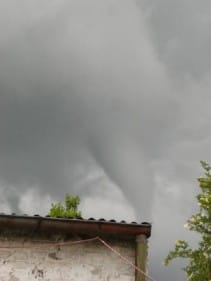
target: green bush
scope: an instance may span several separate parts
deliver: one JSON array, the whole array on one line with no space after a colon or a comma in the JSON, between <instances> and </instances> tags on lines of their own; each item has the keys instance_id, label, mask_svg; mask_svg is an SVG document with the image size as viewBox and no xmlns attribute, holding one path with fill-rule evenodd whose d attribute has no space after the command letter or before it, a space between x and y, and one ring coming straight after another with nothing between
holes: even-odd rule
<instances>
[{"instance_id":1,"label":"green bush","mask_svg":"<svg viewBox=\"0 0 211 281\"><path fill-rule=\"evenodd\" d=\"M49 216L52 217L72 218L81 218L81 211L78 210L78 207L80 203L80 199L79 196L72 196L68 194L66 194L65 197L65 206L63 206L61 202L55 203L56 204L52 203L51 206L51 208L49 212Z\"/></svg>"}]
</instances>

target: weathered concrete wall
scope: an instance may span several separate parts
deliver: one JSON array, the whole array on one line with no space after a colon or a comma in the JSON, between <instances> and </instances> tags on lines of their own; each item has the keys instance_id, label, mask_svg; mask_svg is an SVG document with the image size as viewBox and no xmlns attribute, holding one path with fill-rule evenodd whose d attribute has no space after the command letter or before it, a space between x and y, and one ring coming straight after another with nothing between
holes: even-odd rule
<instances>
[{"instance_id":1,"label":"weathered concrete wall","mask_svg":"<svg viewBox=\"0 0 211 281\"><path fill-rule=\"evenodd\" d=\"M61 281L65 280L80 281L135 281L135 274L134 269L123 261L98 241L94 241L81 244L64 246L59 247L57 246L34 248L5 248L7 249L0 248L0 281L28 281L32 280L53 281ZM135 254L134 243L115 241L109 242L113 247L132 262L134 263L135 259ZM50 240L39 239L15 238L0 237L0 247L6 245L14 246L18 244L27 245L33 245L36 243L48 243Z\"/></svg>"}]
</instances>

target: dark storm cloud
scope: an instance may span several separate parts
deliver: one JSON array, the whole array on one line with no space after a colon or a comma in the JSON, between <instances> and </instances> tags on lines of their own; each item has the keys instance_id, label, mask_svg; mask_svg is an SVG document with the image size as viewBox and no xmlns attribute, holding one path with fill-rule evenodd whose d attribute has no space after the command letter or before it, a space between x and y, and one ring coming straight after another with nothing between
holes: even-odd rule
<instances>
[{"instance_id":1,"label":"dark storm cloud","mask_svg":"<svg viewBox=\"0 0 211 281\"><path fill-rule=\"evenodd\" d=\"M201 158L209 161L211 108L210 89L210 63L209 59L210 35L210 3L206 1L203 5L195 1L108 1L100 0L80 1L25 1L0 1L0 155L0 203L4 211L46 212L52 200L62 200L65 192L78 193L82 199L82 206L89 215L153 221L152 253L150 258L151 270L157 280L178 280L178 269L165 270L161 268L161 262L173 241L183 235L182 224L195 208L194 197L194 180L201 172L197 164Z\"/></svg>"},{"instance_id":2,"label":"dark storm cloud","mask_svg":"<svg viewBox=\"0 0 211 281\"><path fill-rule=\"evenodd\" d=\"M1 181L17 186L21 189L36 185L45 192L59 193L63 191L71 190L72 181L67 171L74 169L75 163L91 158L88 162L101 167L110 179L118 185L139 210L141 217L146 217L150 212L150 200L153 188L153 181L148 172L148 157L157 154L153 135L157 134L156 143L162 143L161 131L169 126L168 121L160 115L161 111L165 111L165 117L172 115L166 108L175 104L172 98L167 95L168 84L163 66L159 64L148 37L141 14L133 3L123 2L121 11L112 1L108 3L92 1L96 6L96 10L92 10L92 5L79 2L65 2L57 8L52 4L40 14L40 8L32 0L31 5L24 2L22 15L19 5L14 6L13 22L3 26L7 36L2 39L1 50L3 63L1 73L2 82L1 111L2 119L1 164ZM137 190L144 199L141 204L136 195ZM141 188L148 183L148 190Z\"/></svg>"},{"instance_id":3,"label":"dark storm cloud","mask_svg":"<svg viewBox=\"0 0 211 281\"><path fill-rule=\"evenodd\" d=\"M172 72L181 78L190 75L200 79L205 73L210 72L211 64L211 60L209 55L211 46L210 31L209 27L211 23L210 13L211 3L207 0L202 3L196 0L192 1L186 1L178 0L180 1L166 0L154 1L152 0L148 1L140 1L142 7L144 7L149 22L151 26L151 29L154 46L158 51L160 57Z\"/></svg>"},{"instance_id":4,"label":"dark storm cloud","mask_svg":"<svg viewBox=\"0 0 211 281\"><path fill-rule=\"evenodd\" d=\"M61 185L63 181L63 167L65 163L65 149L67 149L70 131L73 135L71 141L74 145L74 127L72 130L71 116L65 117L65 105L62 106L62 100L55 99L52 97L46 97L44 94L42 97L30 96L22 99L19 97L14 97L9 101L4 98L2 113L3 118L1 144L1 172L2 178L11 184L21 186L28 182L36 183L40 181L40 185L54 183L53 186L57 187ZM74 158L74 153L71 154L72 158Z\"/></svg>"}]
</instances>

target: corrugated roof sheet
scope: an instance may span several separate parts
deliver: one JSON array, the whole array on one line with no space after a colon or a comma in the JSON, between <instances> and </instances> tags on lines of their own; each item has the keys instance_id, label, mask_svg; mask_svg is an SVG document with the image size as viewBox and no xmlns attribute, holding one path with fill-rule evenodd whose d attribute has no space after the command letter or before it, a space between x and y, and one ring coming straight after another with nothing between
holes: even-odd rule
<instances>
[{"instance_id":1,"label":"corrugated roof sheet","mask_svg":"<svg viewBox=\"0 0 211 281\"><path fill-rule=\"evenodd\" d=\"M70 233L81 234L103 235L110 234L108 235L129 236L135 236L141 234L143 234L150 238L151 232L151 224L147 222L138 223L134 222L128 223L123 220L119 222L113 219L109 220L105 220L104 218L97 219L93 218L86 219L82 218L78 219L68 218L54 218L47 216L44 217L36 214L33 216L25 215L17 215L13 212L11 215L0 213L0 230L4 230L7 229L11 231L23 230L41 232L58 233L72 234Z\"/></svg>"}]
</instances>

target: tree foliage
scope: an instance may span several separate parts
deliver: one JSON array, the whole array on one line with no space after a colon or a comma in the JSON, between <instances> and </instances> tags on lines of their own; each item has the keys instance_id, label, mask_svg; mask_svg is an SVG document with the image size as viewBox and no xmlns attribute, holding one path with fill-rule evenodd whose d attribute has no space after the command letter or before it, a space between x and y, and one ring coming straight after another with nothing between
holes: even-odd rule
<instances>
[{"instance_id":1,"label":"tree foliage","mask_svg":"<svg viewBox=\"0 0 211 281\"><path fill-rule=\"evenodd\" d=\"M49 212L49 216L52 217L72 218L81 218L81 211L78 210L78 207L80 203L80 199L79 196L72 196L68 194L66 194L65 197L65 205L63 206L61 202L55 203L56 204L52 203L51 206L51 208Z\"/></svg>"},{"instance_id":2,"label":"tree foliage","mask_svg":"<svg viewBox=\"0 0 211 281\"><path fill-rule=\"evenodd\" d=\"M201 239L198 244L198 248L193 249L189 246L188 242L181 240L176 241L174 250L170 251L164 262L165 265L168 265L173 259L178 257L187 259L189 262L187 266L183 269L186 273L188 281L211 281L211 172L211 165L210 165L203 161L201 161L202 168L205 170L205 176L198 178L199 188L200 186L201 192L196 197L198 202L199 208L199 212L191 216L191 217L184 226L191 231L197 232L201 235Z\"/></svg>"}]
</instances>

